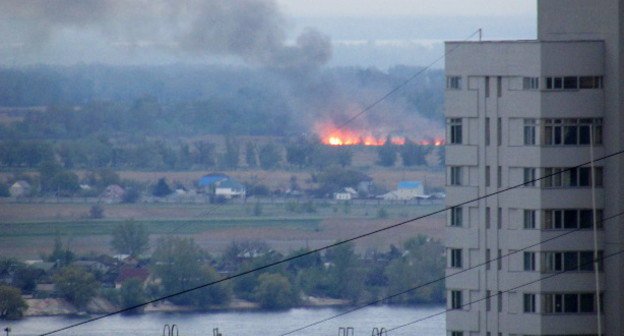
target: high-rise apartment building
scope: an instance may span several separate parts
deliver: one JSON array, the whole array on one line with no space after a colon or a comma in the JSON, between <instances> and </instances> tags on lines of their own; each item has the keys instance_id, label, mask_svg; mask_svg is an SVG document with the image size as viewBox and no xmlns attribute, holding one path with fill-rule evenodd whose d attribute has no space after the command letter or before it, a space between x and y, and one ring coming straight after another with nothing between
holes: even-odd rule
<instances>
[{"instance_id":1,"label":"high-rise apartment building","mask_svg":"<svg viewBox=\"0 0 624 336\"><path fill-rule=\"evenodd\" d=\"M595 179L589 165L557 173L590 160L592 146L595 159L624 149L624 0L539 0L538 5L538 36L537 40L458 42L446 42L447 204L452 205L551 174L556 175L449 211L447 234L448 275L535 244L528 249L447 279L447 334L451 336L598 335L600 329L605 336L624 336L624 256L618 255L593 263L595 252L600 258L624 250L624 219L617 217L602 221L624 211L624 154L596 162ZM595 182L597 249L594 244L592 186ZM545 240L571 231L568 235L540 244ZM546 276L566 271L547 280L537 281ZM601 302L602 312L598 313L597 301ZM599 279L599 290L596 285L596 268Z\"/></svg>"}]
</instances>

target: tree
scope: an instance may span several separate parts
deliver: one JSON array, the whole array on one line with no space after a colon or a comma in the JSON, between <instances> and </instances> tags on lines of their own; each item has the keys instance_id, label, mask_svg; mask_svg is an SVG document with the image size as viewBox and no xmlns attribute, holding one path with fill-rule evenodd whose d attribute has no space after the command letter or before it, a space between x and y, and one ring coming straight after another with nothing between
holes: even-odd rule
<instances>
[{"instance_id":1,"label":"tree","mask_svg":"<svg viewBox=\"0 0 624 336\"><path fill-rule=\"evenodd\" d=\"M28 308L28 306L22 297L19 289L11 286L0 285L0 319L8 319L12 320L16 319L20 319Z\"/></svg>"},{"instance_id":2,"label":"tree","mask_svg":"<svg viewBox=\"0 0 624 336\"><path fill-rule=\"evenodd\" d=\"M164 197L172 193L172 191L169 186L164 177L162 179L161 177L153 188L152 191L153 196L160 197Z\"/></svg>"},{"instance_id":3,"label":"tree","mask_svg":"<svg viewBox=\"0 0 624 336\"><path fill-rule=\"evenodd\" d=\"M256 293L256 299L260 306L267 309L287 309L295 305L299 301L299 297L297 291L293 289L287 277L279 274L266 273L259 276L259 284Z\"/></svg>"},{"instance_id":4,"label":"tree","mask_svg":"<svg viewBox=\"0 0 624 336\"><path fill-rule=\"evenodd\" d=\"M353 302L357 302L361 297L364 290L364 283L363 268L359 258L355 253L353 243L345 243L328 250L326 256L332 265L327 271L329 278L329 294L333 297L347 299Z\"/></svg>"},{"instance_id":5,"label":"tree","mask_svg":"<svg viewBox=\"0 0 624 336\"><path fill-rule=\"evenodd\" d=\"M161 279L162 293L166 295L186 290L217 280L219 275L207 262L207 255L192 239L188 238L169 237L160 239L152 256L152 260L155 274ZM211 305L225 304L231 298L231 291L228 285L221 283L216 285L204 287L195 291L172 297L169 300L176 304L189 305L201 308L205 308Z\"/></svg>"},{"instance_id":6,"label":"tree","mask_svg":"<svg viewBox=\"0 0 624 336\"><path fill-rule=\"evenodd\" d=\"M66 266L70 264L75 258L75 254L71 250L63 248L63 245L60 232L56 231L55 234L54 248L52 253L48 256L47 260L50 262L54 262L58 264L58 266Z\"/></svg>"},{"instance_id":7,"label":"tree","mask_svg":"<svg viewBox=\"0 0 624 336\"><path fill-rule=\"evenodd\" d=\"M53 277L53 281L60 292L65 299L80 309L85 307L96 294L99 284L96 280L94 275L77 266L68 266L60 270L60 272Z\"/></svg>"},{"instance_id":8,"label":"tree","mask_svg":"<svg viewBox=\"0 0 624 336\"><path fill-rule=\"evenodd\" d=\"M56 192L57 196L71 196L75 194L80 188L79 180L78 176L74 172L63 170L56 173L51 179L46 182L47 190L52 192Z\"/></svg>"},{"instance_id":9,"label":"tree","mask_svg":"<svg viewBox=\"0 0 624 336\"><path fill-rule=\"evenodd\" d=\"M397 152L396 145L391 142L390 136L388 136L384 145L380 146L378 150L379 164L386 167L390 167L394 165L396 161L397 157Z\"/></svg>"},{"instance_id":10,"label":"tree","mask_svg":"<svg viewBox=\"0 0 624 336\"><path fill-rule=\"evenodd\" d=\"M281 160L281 156L276 146L272 143L268 143L260 147L259 154L259 159L261 168L266 170L274 168L278 166Z\"/></svg>"},{"instance_id":11,"label":"tree","mask_svg":"<svg viewBox=\"0 0 624 336\"><path fill-rule=\"evenodd\" d=\"M116 225L113 230L111 245L116 252L128 254L134 257L138 256L145 252L149 249L149 233L143 224L137 223L133 220L128 220Z\"/></svg>"},{"instance_id":12,"label":"tree","mask_svg":"<svg viewBox=\"0 0 624 336\"><path fill-rule=\"evenodd\" d=\"M0 182L0 197L9 197L10 195L9 187L8 183L2 182Z\"/></svg>"},{"instance_id":13,"label":"tree","mask_svg":"<svg viewBox=\"0 0 624 336\"><path fill-rule=\"evenodd\" d=\"M247 165L251 168L255 168L258 165L257 152L255 144L251 142L247 142L246 145L245 156Z\"/></svg>"},{"instance_id":14,"label":"tree","mask_svg":"<svg viewBox=\"0 0 624 336\"><path fill-rule=\"evenodd\" d=\"M240 152L240 148L238 142L231 136L225 136L225 152L223 156L223 165L228 168L234 168L238 167L239 161Z\"/></svg>"},{"instance_id":15,"label":"tree","mask_svg":"<svg viewBox=\"0 0 624 336\"><path fill-rule=\"evenodd\" d=\"M404 166L413 166L424 165L426 164L425 157L429 152L429 147L417 144L413 142L406 138L405 144L399 147L399 152Z\"/></svg>"},{"instance_id":16,"label":"tree","mask_svg":"<svg viewBox=\"0 0 624 336\"><path fill-rule=\"evenodd\" d=\"M147 297L143 286L143 282L137 278L132 278L125 280L122 284L119 295L122 308L126 308L135 306L140 304L146 301ZM128 313L138 313L142 312L144 307L143 306L138 308L128 311Z\"/></svg>"},{"instance_id":17,"label":"tree","mask_svg":"<svg viewBox=\"0 0 624 336\"><path fill-rule=\"evenodd\" d=\"M91 206L89 213L89 218L94 219L99 219L104 218L104 209L101 205L97 204Z\"/></svg>"}]
</instances>

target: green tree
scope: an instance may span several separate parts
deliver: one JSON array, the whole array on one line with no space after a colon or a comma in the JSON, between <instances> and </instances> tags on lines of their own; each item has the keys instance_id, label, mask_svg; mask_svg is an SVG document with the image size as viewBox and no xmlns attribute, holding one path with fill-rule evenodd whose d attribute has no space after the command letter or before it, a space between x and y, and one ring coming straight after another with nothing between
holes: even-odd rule
<instances>
[{"instance_id":1,"label":"green tree","mask_svg":"<svg viewBox=\"0 0 624 336\"><path fill-rule=\"evenodd\" d=\"M172 193L172 191L165 179L164 177L159 179L152 189L152 195L158 197L164 197Z\"/></svg>"},{"instance_id":2,"label":"green tree","mask_svg":"<svg viewBox=\"0 0 624 336\"><path fill-rule=\"evenodd\" d=\"M403 244L403 251L400 256L392 260L387 266L384 272L388 280L388 284L387 289L389 293L401 292L417 286L443 277L445 268L445 260L443 256L444 247L438 241L434 241L427 237L420 235L419 236L408 240ZM395 303L411 304L432 303L444 302L444 283L440 281L435 283L393 298L390 300Z\"/></svg>"},{"instance_id":3,"label":"green tree","mask_svg":"<svg viewBox=\"0 0 624 336\"><path fill-rule=\"evenodd\" d=\"M55 192L57 196L71 196L75 194L80 188L79 180L78 176L74 172L63 170L56 173L51 179L47 181L46 185L47 191Z\"/></svg>"},{"instance_id":4,"label":"green tree","mask_svg":"<svg viewBox=\"0 0 624 336\"><path fill-rule=\"evenodd\" d=\"M253 168L257 167L258 163L257 154L257 152L255 144L251 142L247 142L246 145L245 156L248 167Z\"/></svg>"},{"instance_id":5,"label":"green tree","mask_svg":"<svg viewBox=\"0 0 624 336\"><path fill-rule=\"evenodd\" d=\"M223 165L227 168L234 168L238 167L240 154L240 148L239 144L234 137L227 135L229 136L225 136L225 152L223 156Z\"/></svg>"},{"instance_id":6,"label":"green tree","mask_svg":"<svg viewBox=\"0 0 624 336\"><path fill-rule=\"evenodd\" d=\"M425 157L429 152L429 147L417 144L413 142L406 138L405 144L399 147L399 152L402 159L403 165L408 167L411 166L426 165Z\"/></svg>"},{"instance_id":7,"label":"green tree","mask_svg":"<svg viewBox=\"0 0 624 336\"><path fill-rule=\"evenodd\" d=\"M89 218L94 219L99 219L104 218L104 209L101 205L97 204L96 204L92 206L91 207L89 211Z\"/></svg>"},{"instance_id":8,"label":"green tree","mask_svg":"<svg viewBox=\"0 0 624 336\"><path fill-rule=\"evenodd\" d=\"M259 151L259 155L260 167L265 170L272 169L278 166L281 160L281 156L278 150L276 145L272 143L268 143L260 147Z\"/></svg>"},{"instance_id":9,"label":"green tree","mask_svg":"<svg viewBox=\"0 0 624 336\"><path fill-rule=\"evenodd\" d=\"M0 285L0 319L20 319L28 308L27 304L22 297L19 289L11 286Z\"/></svg>"},{"instance_id":10,"label":"green tree","mask_svg":"<svg viewBox=\"0 0 624 336\"><path fill-rule=\"evenodd\" d=\"M147 298L143 284L141 280L137 278L130 278L123 282L119 293L120 301L122 308L126 308L135 306L145 302ZM127 312L131 314L143 312L143 306L129 311Z\"/></svg>"},{"instance_id":11,"label":"green tree","mask_svg":"<svg viewBox=\"0 0 624 336\"><path fill-rule=\"evenodd\" d=\"M188 238L169 237L160 239L152 256L154 272L161 280L163 294L167 295L200 286L218 279L218 274L208 263L207 255L192 239ZM221 283L216 285L203 287L192 292L175 296L169 299L174 303L184 305L189 305L201 308L205 308L211 305L219 305L228 302L231 296L231 290L227 284Z\"/></svg>"},{"instance_id":12,"label":"green tree","mask_svg":"<svg viewBox=\"0 0 624 336\"><path fill-rule=\"evenodd\" d=\"M384 145L379 147L378 152L379 164L386 167L390 167L394 165L396 161L397 157L397 152L396 145L391 142L390 136L388 136Z\"/></svg>"},{"instance_id":13,"label":"green tree","mask_svg":"<svg viewBox=\"0 0 624 336\"><path fill-rule=\"evenodd\" d=\"M254 205L253 211L253 215L256 216L261 216L263 211L262 205L258 202L257 201Z\"/></svg>"},{"instance_id":14,"label":"green tree","mask_svg":"<svg viewBox=\"0 0 624 336\"><path fill-rule=\"evenodd\" d=\"M9 187L8 183L2 182L0 182L0 197L9 197L10 195Z\"/></svg>"},{"instance_id":15,"label":"green tree","mask_svg":"<svg viewBox=\"0 0 624 336\"><path fill-rule=\"evenodd\" d=\"M297 292L291 284L288 278L279 274L266 273L259 276L259 284L256 293L256 299L260 306L267 309L287 309L293 307L299 300L299 296Z\"/></svg>"},{"instance_id":16,"label":"green tree","mask_svg":"<svg viewBox=\"0 0 624 336\"><path fill-rule=\"evenodd\" d=\"M52 279L56 286L56 287L65 299L80 309L85 307L96 294L99 284L96 280L94 275L77 266L68 266L61 269L58 274L54 275Z\"/></svg>"},{"instance_id":17,"label":"green tree","mask_svg":"<svg viewBox=\"0 0 624 336\"><path fill-rule=\"evenodd\" d=\"M118 224L113 228L111 245L114 250L119 253L124 253L136 257L147 251L149 248L149 233L145 225L138 223L133 220L128 220Z\"/></svg>"},{"instance_id":18,"label":"green tree","mask_svg":"<svg viewBox=\"0 0 624 336\"><path fill-rule=\"evenodd\" d=\"M66 266L70 264L75 258L75 254L71 250L64 248L60 232L55 232L54 248L52 252L47 259L50 262L56 262L60 266Z\"/></svg>"},{"instance_id":19,"label":"green tree","mask_svg":"<svg viewBox=\"0 0 624 336\"><path fill-rule=\"evenodd\" d=\"M338 298L347 299L352 302L356 302L361 299L364 291L364 270L359 258L355 253L353 243L345 243L328 250L326 256L331 265L327 270L328 280L328 294L333 297Z\"/></svg>"}]
</instances>

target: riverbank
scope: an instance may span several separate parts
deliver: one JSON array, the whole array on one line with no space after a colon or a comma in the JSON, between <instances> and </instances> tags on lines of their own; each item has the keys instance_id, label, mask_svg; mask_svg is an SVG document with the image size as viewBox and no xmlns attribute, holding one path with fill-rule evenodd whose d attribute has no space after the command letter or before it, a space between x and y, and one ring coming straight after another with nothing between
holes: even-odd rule
<instances>
[{"instance_id":1,"label":"riverbank","mask_svg":"<svg viewBox=\"0 0 624 336\"><path fill-rule=\"evenodd\" d=\"M30 298L25 300L29 307L24 314L25 317L50 316L63 316L97 314L104 314L117 311L120 308L103 298L99 297L94 299L82 310L78 309L64 299L58 298L34 299ZM258 303L248 301L240 299L233 299L230 304L210 307L208 311L240 311L251 310L259 311L263 310ZM193 307L176 305L166 301L150 304L145 307L144 312L148 313L155 312L198 312L199 310ZM306 297L303 304L298 308L329 307L340 307L349 305L349 301L339 299L310 297Z\"/></svg>"}]
</instances>

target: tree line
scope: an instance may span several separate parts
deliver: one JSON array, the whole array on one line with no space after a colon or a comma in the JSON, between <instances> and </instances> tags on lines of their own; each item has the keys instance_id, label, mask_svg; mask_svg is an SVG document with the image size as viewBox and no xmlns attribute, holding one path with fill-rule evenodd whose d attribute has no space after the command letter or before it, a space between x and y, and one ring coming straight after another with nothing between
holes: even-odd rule
<instances>
[{"instance_id":1,"label":"tree line","mask_svg":"<svg viewBox=\"0 0 624 336\"><path fill-rule=\"evenodd\" d=\"M341 244L320 254L316 253L223 282L169 298L170 302L200 310L225 307L234 297L252 302L264 309L286 309L307 304L309 297L340 299L349 305L377 300L439 278L444 275L445 262L442 243L423 236L407 239L400 247L392 245L388 251L357 254L352 243ZM114 227L111 245L114 251L128 254L140 260L151 273L148 282L138 278L127 278L118 289L102 286L108 275L83 269L73 263L78 257L62 245L58 237L54 250L46 259L58 262L58 268L50 275L43 274L13 259L3 258L0 262L0 275L13 274L13 283L0 286L0 297L11 297L12 310L7 310L1 318L18 318L26 307L14 293L33 293L35 284L44 276L48 276L56 286L61 296L81 310L96 296L104 297L121 308L133 306L151 299L169 295L215 281L225 276L236 274L307 252L307 248L296 250L285 255L272 249L268 244L260 241L233 241L220 256L209 255L192 238L172 237L160 237L152 250L149 245L149 234L144 226L128 220ZM436 283L389 299L384 303L410 304L439 303L444 301L443 282ZM133 313L142 312L140 308Z\"/></svg>"}]
</instances>

